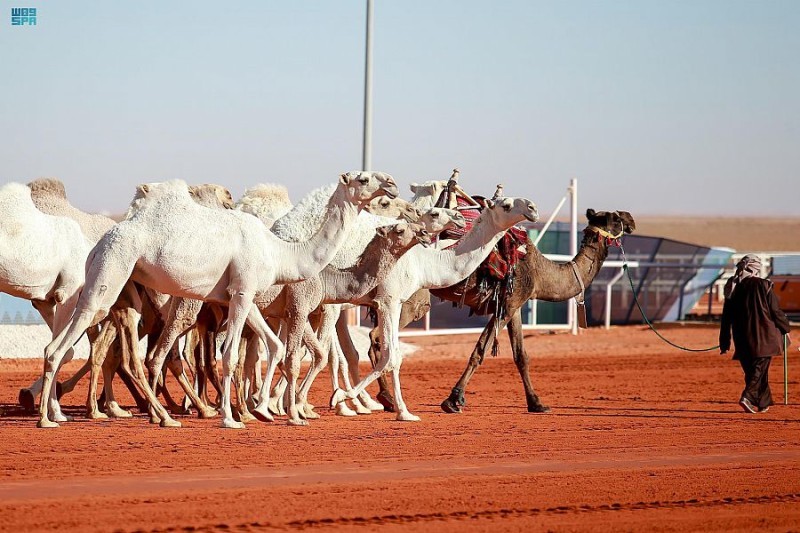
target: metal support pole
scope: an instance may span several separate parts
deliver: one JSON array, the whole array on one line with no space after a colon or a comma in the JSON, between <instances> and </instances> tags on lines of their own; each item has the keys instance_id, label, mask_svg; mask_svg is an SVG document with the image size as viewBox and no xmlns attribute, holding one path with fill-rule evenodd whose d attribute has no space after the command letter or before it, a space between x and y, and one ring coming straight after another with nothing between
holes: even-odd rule
<instances>
[{"instance_id":1,"label":"metal support pole","mask_svg":"<svg viewBox=\"0 0 800 533\"><path fill-rule=\"evenodd\" d=\"M569 187L571 212L570 213L570 256L575 257L577 251L577 178L571 178ZM569 301L569 307L568 316L572 334L577 336L578 332L577 305L573 297Z\"/></svg>"},{"instance_id":2,"label":"metal support pole","mask_svg":"<svg viewBox=\"0 0 800 533\"><path fill-rule=\"evenodd\" d=\"M372 166L371 157L372 131L372 41L373 19L373 0L367 0L366 13L366 37L364 99L364 116L363 133L362 156L362 171L370 171Z\"/></svg>"},{"instance_id":3,"label":"metal support pole","mask_svg":"<svg viewBox=\"0 0 800 533\"><path fill-rule=\"evenodd\" d=\"M623 276L625 271L622 267L617 274L606 284L605 307L604 311L605 317L605 329L610 329L611 317L612 293L612 289L614 284Z\"/></svg>"},{"instance_id":4,"label":"metal support pole","mask_svg":"<svg viewBox=\"0 0 800 533\"><path fill-rule=\"evenodd\" d=\"M784 355L783 366L784 388L784 405L788 405L788 335L784 335Z\"/></svg>"}]
</instances>

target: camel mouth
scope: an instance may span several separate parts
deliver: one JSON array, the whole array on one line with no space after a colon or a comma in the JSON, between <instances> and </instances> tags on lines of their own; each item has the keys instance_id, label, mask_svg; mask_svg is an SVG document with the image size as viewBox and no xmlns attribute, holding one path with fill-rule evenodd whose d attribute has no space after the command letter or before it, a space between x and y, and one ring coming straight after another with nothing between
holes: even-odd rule
<instances>
[{"instance_id":1,"label":"camel mouth","mask_svg":"<svg viewBox=\"0 0 800 533\"><path fill-rule=\"evenodd\" d=\"M455 226L460 229L464 229L467 225L466 219L463 216L459 218L453 218L452 220Z\"/></svg>"},{"instance_id":2,"label":"camel mouth","mask_svg":"<svg viewBox=\"0 0 800 533\"><path fill-rule=\"evenodd\" d=\"M396 199L399 195L399 191L397 187L393 185L384 185L380 187L385 196L389 197L391 199Z\"/></svg>"},{"instance_id":3,"label":"camel mouth","mask_svg":"<svg viewBox=\"0 0 800 533\"><path fill-rule=\"evenodd\" d=\"M528 221L533 222L537 222L539 219L538 213L525 213L525 217Z\"/></svg>"}]
</instances>

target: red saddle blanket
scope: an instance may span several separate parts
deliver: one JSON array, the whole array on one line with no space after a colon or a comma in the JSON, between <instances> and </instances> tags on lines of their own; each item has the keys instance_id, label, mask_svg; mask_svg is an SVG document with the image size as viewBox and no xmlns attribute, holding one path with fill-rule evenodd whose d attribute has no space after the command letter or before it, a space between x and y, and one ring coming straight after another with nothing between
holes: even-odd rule
<instances>
[{"instance_id":1,"label":"red saddle blanket","mask_svg":"<svg viewBox=\"0 0 800 533\"><path fill-rule=\"evenodd\" d=\"M527 241L527 234L524 229L514 226L507 231L478 269L478 273L499 280L503 280L522 257L526 256L523 248ZM481 208L459 209L467 222L465 227L446 231L441 234L442 238L460 240L470 231L485 206L485 200L480 197L474 197L477 202L481 204ZM471 205L459 196L457 199L459 207L467 207ZM457 242L448 248L456 246Z\"/></svg>"}]
</instances>

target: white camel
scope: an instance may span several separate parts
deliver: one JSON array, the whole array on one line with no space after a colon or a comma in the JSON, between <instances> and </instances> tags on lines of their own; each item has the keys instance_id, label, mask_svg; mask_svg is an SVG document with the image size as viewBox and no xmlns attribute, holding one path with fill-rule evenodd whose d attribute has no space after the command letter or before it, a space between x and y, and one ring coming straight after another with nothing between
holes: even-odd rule
<instances>
[{"instance_id":1,"label":"white camel","mask_svg":"<svg viewBox=\"0 0 800 533\"><path fill-rule=\"evenodd\" d=\"M129 347L138 342L138 320L130 308L140 298L134 283L127 283L120 297L112 307L111 316L102 321L102 331L96 332L91 328L87 330L91 344L91 356L84 366L71 378L63 383L63 393L69 392L86 373L91 370L91 377L87 401L87 415L91 418L100 419L109 417L131 417L131 413L119 407L115 400L111 384L116 367L122 362L122 369L119 373L133 395L146 384L139 362L132 360L133 353L117 353L121 347ZM53 178L42 178L28 184L34 204L41 211L47 214L65 216L77 222L88 239L94 244L117 222L103 215L86 213L69 204L63 183ZM216 184L190 185L188 191L194 201L207 207L230 208L234 206L229 190ZM106 414L98 409L96 391L100 365L105 361L107 365L104 369L104 381ZM21 391L20 397L32 401L41 389L41 376L32 386ZM147 191L138 188L135 199L143 198ZM113 353L115 357L106 359L106 353ZM85 264L87 258L82 258L81 265Z\"/></svg>"},{"instance_id":2,"label":"white camel","mask_svg":"<svg viewBox=\"0 0 800 533\"><path fill-rule=\"evenodd\" d=\"M53 427L59 425L48 417L48 400L60 362L66 352L90 325L105 316L128 279L170 295L220 303L228 306L228 322L223 350L222 427L240 428L245 426L233 419L230 403L230 386L236 362L242 329L246 322L256 331L261 341L267 343L268 336L276 339L252 304L256 295L275 284L303 280L324 268L347 237L345 230L365 203L382 194L398 196L397 188L390 175L371 172L355 172L341 175L337 191L328 207L326 221L314 237L303 243L288 243L277 238L259 221L250 215L236 211L218 211L200 206L191 200L184 182L175 181L157 185L137 206L129 218L113 227L94 248L87 270L87 281L72 319L45 351L44 388L40 405L39 427ZM163 425L179 426L159 403L153 404Z\"/></svg>"},{"instance_id":3,"label":"white camel","mask_svg":"<svg viewBox=\"0 0 800 533\"><path fill-rule=\"evenodd\" d=\"M397 262L409 249L398 243L386 242L385 233L387 226L377 228L378 233L353 260L353 256L361 246L359 235L374 234L376 230L368 227L382 221L364 219L365 227L353 232L354 238L347 247L343 247L328 266L316 276L300 283L285 286L279 298L263 311L267 316L284 318L288 323L287 334L288 339L287 356L288 378L296 380L299 363L298 351L301 333L314 354L314 362L296 395L298 408L295 412L289 411L290 418L297 414L310 418L318 417L307 402L308 393L316 376L330 360L334 390L338 388L338 373L341 366L346 387L350 388L348 366L335 335L335 326L341 310L340 304L358 301L387 277ZM431 239L446 229L466 226L462 214L447 209L433 208L423 212L420 221ZM276 396L283 394L284 378L268 399L266 389L271 381L278 358L271 358L266 378L259 394L259 404L253 411L265 419L271 419L270 409L276 410ZM355 412L342 403L337 406L337 414L351 416L358 412L364 414L383 407L367 396L354 399ZM321 306L321 323L317 335L319 342L306 324L310 315ZM296 384L290 383L285 395L290 407L294 402ZM353 262L349 267L337 266Z\"/></svg>"},{"instance_id":4,"label":"white camel","mask_svg":"<svg viewBox=\"0 0 800 533\"><path fill-rule=\"evenodd\" d=\"M392 371L398 421L418 421L419 417L409 412L402 398L399 373L402 362L398 333L402 303L409 298L419 289L447 287L461 281L473 272L488 255L507 229L524 220L535 221L539 218L534 204L528 199L501 197L495 201L487 200L487 206L475 222L471 230L453 247L443 250L414 248L400 259L388 277L366 298L359 303L372 306L376 309L381 337L381 358L373 371L351 390L345 391L341 389L335 391L331 399L332 404L357 397L363 390L384 372Z\"/></svg>"},{"instance_id":5,"label":"white camel","mask_svg":"<svg viewBox=\"0 0 800 533\"><path fill-rule=\"evenodd\" d=\"M308 238L313 229L320 223L320 202L329 193L325 188L309 195L285 216L275 221L271 229L283 239L289 241L301 241ZM332 259L330 266L342 270L353 268L374 236L377 227L395 222L385 218L372 216L362 213L351 228L349 238ZM462 215L454 211L438 208L428 210L420 220L429 232L438 234L445 227L451 224L461 226L465 223ZM271 412L285 414L282 404L284 380L282 380L271 395L269 408ZM268 388L277 363L283 359L283 352L275 352L270 346L271 360L268 368L265 383ZM264 294L257 303L261 309L266 308L280 292L276 287L271 294ZM359 401L372 410L383 408L363 390ZM405 213L392 213L393 215L402 214L407 220L413 215L419 216L417 206L407 207ZM342 349L338 346L338 339L334 336L333 341L336 345L331 347L337 355L342 353ZM262 390L258 395L260 404L266 400L267 396L262 385ZM267 420L270 416L264 408L256 410ZM341 359L331 359L338 363ZM330 349L324 345L323 350ZM345 410L344 406L337 409Z\"/></svg>"},{"instance_id":6,"label":"white camel","mask_svg":"<svg viewBox=\"0 0 800 533\"><path fill-rule=\"evenodd\" d=\"M286 209L289 204L288 195L284 187L260 184L249 189L237 204L236 209L256 216L267 226L272 226L279 213L287 216L281 222L291 221L290 227L302 226L309 232L305 239L283 239L295 242L307 240L325 223L326 206L333 200L337 189L336 185L324 187L313 191L287 214ZM155 347L147 356L151 369L159 367L168 356L170 364L180 365L180 359L173 347L179 337L196 326L207 332L213 324L197 324L201 307L196 300L174 298L164 318L165 323ZM419 214L415 207L403 199L378 196L366 204L362 213L350 228L347 243L351 242L353 231L361 228L360 220L373 214L381 216L389 215L411 221L418 220ZM209 408L199 397L199 392L187 389L188 381L180 382L189 397L203 417ZM255 303L260 308L265 306L279 294L281 285L277 285L258 295ZM208 335L204 333L202 352L208 363L212 362L210 356L216 350ZM214 378L212 364L203 364L200 370L203 374L195 376L196 385L201 389L201 379ZM238 403L240 420L246 422L254 419L242 401ZM258 355L250 358L249 367L245 373L246 377L252 376L260 378L260 373L254 372ZM254 338L247 345L248 349L256 353L259 346L258 339ZM270 353L284 353L282 344L269 345ZM219 325L220 318L206 312L205 318ZM159 417L151 409L151 422L158 423ZM234 379L237 383L237 390L241 390L238 381L238 374L234 374ZM309 219L306 213L314 213ZM153 370L155 388L155 371ZM259 379L254 380L260 385Z\"/></svg>"},{"instance_id":7,"label":"white camel","mask_svg":"<svg viewBox=\"0 0 800 533\"><path fill-rule=\"evenodd\" d=\"M16 297L30 300L42 316L54 335L66 324L76 305L79 291L84 283L84 267L91 245L76 222L65 217L58 217L45 214L36 208L31 197L31 191L26 185L10 183L0 187L0 257L0 291ZM56 400L50 404L53 420L66 422L67 418L62 412ZM69 361L74 356L70 346L58 363Z\"/></svg>"}]
</instances>

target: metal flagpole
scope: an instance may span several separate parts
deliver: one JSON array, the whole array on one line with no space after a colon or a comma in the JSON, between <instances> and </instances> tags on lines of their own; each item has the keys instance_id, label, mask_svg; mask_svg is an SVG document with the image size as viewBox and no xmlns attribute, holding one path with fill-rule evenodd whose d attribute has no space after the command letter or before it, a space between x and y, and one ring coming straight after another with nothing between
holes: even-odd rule
<instances>
[{"instance_id":1,"label":"metal flagpole","mask_svg":"<svg viewBox=\"0 0 800 533\"><path fill-rule=\"evenodd\" d=\"M364 113L363 134L362 157L362 171L370 171L372 166L371 157L372 131L372 43L373 21L373 0L367 0L366 13L366 37L364 99Z\"/></svg>"},{"instance_id":2,"label":"metal flagpole","mask_svg":"<svg viewBox=\"0 0 800 533\"><path fill-rule=\"evenodd\" d=\"M372 42L373 20L373 0L367 0L366 5L366 26L365 59L364 98L363 134L362 143L362 171L370 171L372 166L371 155L372 133ZM355 322L357 326L361 326L360 307L355 307Z\"/></svg>"},{"instance_id":3,"label":"metal flagpole","mask_svg":"<svg viewBox=\"0 0 800 533\"><path fill-rule=\"evenodd\" d=\"M577 178L571 178L569 188L570 196L570 250L569 252L571 257L575 257L577 251ZM577 303L574 298L569 299L568 315L572 335L578 335Z\"/></svg>"}]
</instances>

